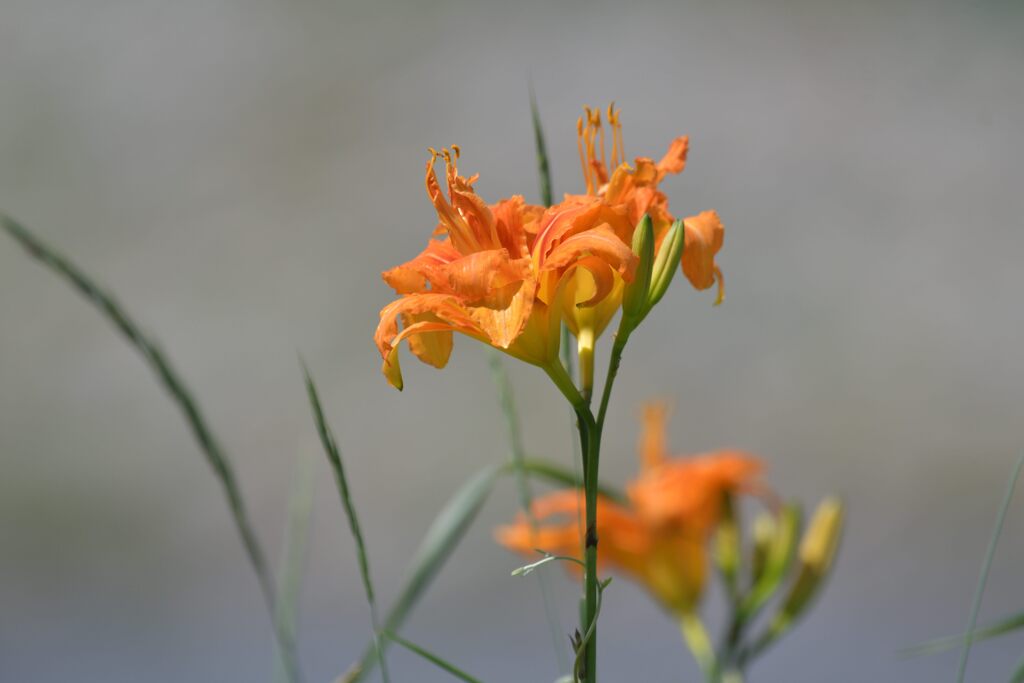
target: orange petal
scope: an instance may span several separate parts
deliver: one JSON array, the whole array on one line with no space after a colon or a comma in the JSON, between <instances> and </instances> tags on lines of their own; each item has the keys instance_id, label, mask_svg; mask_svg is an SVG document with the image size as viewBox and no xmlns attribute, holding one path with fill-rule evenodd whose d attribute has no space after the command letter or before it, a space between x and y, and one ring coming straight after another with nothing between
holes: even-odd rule
<instances>
[{"instance_id":1,"label":"orange petal","mask_svg":"<svg viewBox=\"0 0 1024 683\"><path fill-rule=\"evenodd\" d=\"M658 162L657 167L660 174L663 175L668 173L677 174L683 171L686 164L688 149L688 136L682 136L673 140L663 158Z\"/></svg>"},{"instance_id":2,"label":"orange petal","mask_svg":"<svg viewBox=\"0 0 1024 683\"><path fill-rule=\"evenodd\" d=\"M586 257L597 256L615 270L627 281L631 281L638 261L631 249L606 223L596 227L573 235L556 246L542 263L543 270L558 270L569 266Z\"/></svg>"},{"instance_id":3,"label":"orange petal","mask_svg":"<svg viewBox=\"0 0 1024 683\"><path fill-rule=\"evenodd\" d=\"M501 245L506 249L514 259L529 255L527 224L531 224L536 229L536 216L543 211L543 207L527 206L521 196L516 196L503 200L491 208L494 215L497 235Z\"/></svg>"},{"instance_id":4,"label":"orange petal","mask_svg":"<svg viewBox=\"0 0 1024 683\"><path fill-rule=\"evenodd\" d=\"M413 259L382 273L383 280L399 294L406 294L426 291L426 282L436 279L437 270L443 265L461 257L460 253L454 248L448 240L441 241L431 240L425 250Z\"/></svg>"},{"instance_id":5,"label":"orange petal","mask_svg":"<svg viewBox=\"0 0 1024 683\"><path fill-rule=\"evenodd\" d=\"M666 424L668 412L668 404L663 401L654 401L646 403L643 407L642 426L639 447L642 471L654 470L664 462L667 454L666 443Z\"/></svg>"},{"instance_id":6,"label":"orange petal","mask_svg":"<svg viewBox=\"0 0 1024 683\"><path fill-rule=\"evenodd\" d=\"M445 367L449 359L453 346L453 335L449 325L444 324L443 328L435 330L429 330L424 327L419 327L417 333L411 333L406 335L410 351L423 362L439 369ZM443 322L429 312L424 314L403 316L403 327L405 332L416 324L424 322L438 323Z\"/></svg>"},{"instance_id":7,"label":"orange petal","mask_svg":"<svg viewBox=\"0 0 1024 683\"><path fill-rule=\"evenodd\" d=\"M698 215L684 219L684 234L685 244L681 260L682 270L693 286L700 290L710 288L720 276L714 258L722 246L724 238L724 227L716 211L704 211ZM719 298L724 295L724 291L720 291Z\"/></svg>"},{"instance_id":8,"label":"orange petal","mask_svg":"<svg viewBox=\"0 0 1024 683\"><path fill-rule=\"evenodd\" d=\"M534 296L536 289L536 283L530 279L523 282L506 307L502 308L494 308L476 307L468 310L475 323L489 338L492 345L504 350L508 348L523 332L527 324L534 306Z\"/></svg>"},{"instance_id":9,"label":"orange petal","mask_svg":"<svg viewBox=\"0 0 1024 683\"><path fill-rule=\"evenodd\" d=\"M383 371L389 382L397 388L402 389L401 371L397 353L400 342L414 334L435 333L446 331L456 331L486 342L490 341L486 335L473 321L466 311L459 306L456 299L448 294L421 293L407 295L386 306L380 313L380 321L374 336L375 343L384 360ZM399 333L397 324L400 319L407 322L413 320L425 320L413 324ZM440 363L439 349L430 352L430 359ZM420 347L421 352L427 353L427 348Z\"/></svg>"},{"instance_id":10,"label":"orange petal","mask_svg":"<svg viewBox=\"0 0 1024 683\"><path fill-rule=\"evenodd\" d=\"M525 280L530 274L530 260L524 258L511 260L506 249L479 251L446 264L438 269L438 273L447 279L447 290L459 296L465 305L501 309L507 308Z\"/></svg>"},{"instance_id":11,"label":"orange petal","mask_svg":"<svg viewBox=\"0 0 1024 683\"><path fill-rule=\"evenodd\" d=\"M404 387L398 352L400 343L404 338L409 338L412 347L412 341L416 336L428 333L442 333L447 332L450 339L451 331L451 326L444 323L432 322L420 322L407 327L391 341L391 344L384 357L382 371L391 385L400 390Z\"/></svg>"}]
</instances>

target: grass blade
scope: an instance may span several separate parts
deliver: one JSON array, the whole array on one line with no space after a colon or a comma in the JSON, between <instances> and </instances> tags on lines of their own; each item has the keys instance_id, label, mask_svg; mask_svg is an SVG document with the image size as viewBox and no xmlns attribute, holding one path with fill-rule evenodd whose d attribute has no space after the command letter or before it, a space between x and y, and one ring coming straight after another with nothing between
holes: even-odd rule
<instances>
[{"instance_id":1,"label":"grass blade","mask_svg":"<svg viewBox=\"0 0 1024 683\"><path fill-rule=\"evenodd\" d=\"M277 593L276 618L278 631L287 635L290 642L296 643L298 601L306 558L314 492L313 462L312 451L305 451L297 457L288 503L288 524L281 562L282 570L279 575ZM287 669L283 654L278 648L273 681L287 683Z\"/></svg>"},{"instance_id":2,"label":"grass blade","mask_svg":"<svg viewBox=\"0 0 1024 683\"><path fill-rule=\"evenodd\" d=\"M540 187L541 200L545 206L551 206L553 202L553 193L549 161L545 140L534 90L531 83L529 88L530 104L532 123L535 141Z\"/></svg>"},{"instance_id":3,"label":"grass blade","mask_svg":"<svg viewBox=\"0 0 1024 683\"><path fill-rule=\"evenodd\" d=\"M522 442L522 429L510 381L506 369L497 351L492 351L490 361L494 381L498 390L500 407L506 420L509 443L519 496L520 506L532 529L536 530L537 522L532 509L533 498L528 476L524 466L525 454ZM540 573L537 578L540 588L546 621L549 629L559 673L568 672L569 662L564 647L561 625L555 610L553 594L550 579L546 573Z\"/></svg>"},{"instance_id":4,"label":"grass blade","mask_svg":"<svg viewBox=\"0 0 1024 683\"><path fill-rule=\"evenodd\" d=\"M365 543L352 498L340 453L330 428L326 422L319 397L313 380L307 368L303 366L306 386L320 439L334 473L337 486L349 523L351 532L356 544L360 571L371 617L374 643L384 682L389 683L389 678L384 650L380 646L379 636L381 629Z\"/></svg>"},{"instance_id":5,"label":"grass blade","mask_svg":"<svg viewBox=\"0 0 1024 683\"><path fill-rule=\"evenodd\" d=\"M73 263L43 242L22 225L5 214L0 214L0 226L34 258L70 283L84 298L101 312L140 354L180 410L201 450L220 483L236 527L251 565L255 573L271 618L275 619L276 605L274 585L264 553L253 528L231 463L206 421L195 398L154 340L146 335L114 298L104 291ZM297 683L301 678L294 646L275 626L275 634L281 651L285 657L290 680Z\"/></svg>"},{"instance_id":6,"label":"grass blade","mask_svg":"<svg viewBox=\"0 0 1024 683\"><path fill-rule=\"evenodd\" d=\"M1017 663L1015 671L1011 679L1010 678L1010 683L1024 683L1024 659L1022 659Z\"/></svg>"},{"instance_id":7,"label":"grass blade","mask_svg":"<svg viewBox=\"0 0 1024 683\"><path fill-rule=\"evenodd\" d=\"M905 656L916 656L933 654L962 646L967 640L967 634L962 634L934 639L905 649L900 653ZM988 626L976 629L971 637L972 643L992 638L1024 628L1024 613L1018 613Z\"/></svg>"},{"instance_id":8,"label":"grass blade","mask_svg":"<svg viewBox=\"0 0 1024 683\"><path fill-rule=\"evenodd\" d=\"M1024 453L1018 459L1014 467L1003 498L992 533L972 602L965 638L958 666L957 683L963 683L965 676L968 660L981 603L992 562L1005 519L1021 469L1024 464Z\"/></svg>"},{"instance_id":9,"label":"grass blade","mask_svg":"<svg viewBox=\"0 0 1024 683\"><path fill-rule=\"evenodd\" d=\"M398 598L385 619L385 630L392 632L400 628L475 519L493 488L498 476L503 470L501 466L491 466L479 472L466 482L449 500L428 529L410 565L411 571ZM366 649L360 661L343 680L353 683L360 680L375 666L376 647L371 643ZM386 639L381 645L386 648Z\"/></svg>"},{"instance_id":10,"label":"grass blade","mask_svg":"<svg viewBox=\"0 0 1024 683\"><path fill-rule=\"evenodd\" d=\"M541 459L527 459L520 463L525 472L532 477L545 480L566 487L581 488L575 473L549 461ZM615 502L626 503L626 497L624 493L605 484L598 484L598 491L601 495ZM514 467L514 463L506 467L510 469Z\"/></svg>"},{"instance_id":11,"label":"grass blade","mask_svg":"<svg viewBox=\"0 0 1024 683\"><path fill-rule=\"evenodd\" d=\"M390 632L386 632L385 636L396 643L425 659L459 679L467 683L481 683L481 681L438 656Z\"/></svg>"}]
</instances>

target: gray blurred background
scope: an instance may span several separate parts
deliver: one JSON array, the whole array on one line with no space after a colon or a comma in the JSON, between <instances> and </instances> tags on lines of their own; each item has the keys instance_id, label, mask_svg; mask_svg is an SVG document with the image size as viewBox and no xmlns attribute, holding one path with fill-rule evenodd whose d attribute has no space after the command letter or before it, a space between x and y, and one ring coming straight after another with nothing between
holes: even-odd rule
<instances>
[{"instance_id":1,"label":"gray blurred background","mask_svg":"<svg viewBox=\"0 0 1024 683\"><path fill-rule=\"evenodd\" d=\"M672 446L681 453L734 445L765 454L776 489L811 502L834 490L850 502L850 527L837 575L814 614L754 670L755 682L952 680L956 655L902 661L899 647L962 628L999 497L1023 440L1024 196L1024 9L1020 2L803 2L435 3L270 1L88 2L4 0L0 17L0 206L64 249L111 288L168 347L231 451L263 539L275 559L284 529L287 491L296 457L318 447L296 363L299 350L312 366L349 465L382 599L388 603L430 518L470 472L508 456L484 347L460 339L446 372L406 361L406 392L385 385L371 337L379 309L391 299L378 272L418 253L434 224L421 181L427 146L462 144L464 171L482 173L478 188L490 201L516 192L538 200L526 86L532 78L549 138L556 193L580 190L573 125L583 103L622 105L627 155L660 155L673 135L691 135L690 165L665 185L677 214L717 208L727 224L725 305L679 284L632 342L611 411L604 462L607 479L622 482L634 472L637 405L650 395L673 398ZM4 681L258 681L270 678L271 637L259 594L216 483L178 415L139 360L92 309L9 242L0 242L0 677ZM515 494L504 483L403 632L490 681L551 681L557 675L536 581L508 577L518 560L492 543L489 528L514 514ZM352 543L325 463L317 456L317 500L301 620L301 652L310 681L330 681L357 657L369 632ZM602 629L604 681L697 680L673 623L637 589L621 581L608 593ZM569 425L560 397L534 367L514 366L529 451L568 462ZM1024 606L1022 502L1013 506L981 614L990 619ZM1022 648L1020 637L977 645L969 674L972 681L1005 681ZM395 681L446 681L445 675L396 650ZM554 570L564 628L575 610L576 588Z\"/></svg>"}]
</instances>

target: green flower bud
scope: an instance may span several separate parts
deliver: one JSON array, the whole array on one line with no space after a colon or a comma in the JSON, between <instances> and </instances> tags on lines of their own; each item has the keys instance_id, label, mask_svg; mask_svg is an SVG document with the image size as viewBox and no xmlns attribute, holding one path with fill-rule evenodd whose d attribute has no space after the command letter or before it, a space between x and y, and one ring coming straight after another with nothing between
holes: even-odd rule
<instances>
[{"instance_id":1,"label":"green flower bud","mask_svg":"<svg viewBox=\"0 0 1024 683\"><path fill-rule=\"evenodd\" d=\"M684 221L680 219L675 221L667 233L663 240L654 262L646 307L648 311L659 302L666 292L676 272L680 267L681 257L685 243L684 236Z\"/></svg>"},{"instance_id":2,"label":"green flower bud","mask_svg":"<svg viewBox=\"0 0 1024 683\"><path fill-rule=\"evenodd\" d=\"M645 214L634 231L632 243L632 250L639 259L633 281L626 284L623 295L623 316L631 321L632 328L641 322L647 311L646 303L651 282L654 257L654 242L653 225L649 215Z\"/></svg>"}]
</instances>

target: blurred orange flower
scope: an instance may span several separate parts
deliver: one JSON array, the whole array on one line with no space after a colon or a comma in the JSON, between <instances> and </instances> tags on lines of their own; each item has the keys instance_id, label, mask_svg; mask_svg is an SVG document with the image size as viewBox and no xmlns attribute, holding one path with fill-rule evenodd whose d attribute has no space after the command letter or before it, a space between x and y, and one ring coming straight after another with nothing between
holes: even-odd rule
<instances>
[{"instance_id":1,"label":"blurred orange flower","mask_svg":"<svg viewBox=\"0 0 1024 683\"><path fill-rule=\"evenodd\" d=\"M678 615L692 610L702 594L707 568L707 540L723 515L725 495L766 492L757 479L762 467L757 459L738 451L720 451L692 457L667 459L665 443L666 407L659 402L646 405L640 445L641 474L629 485L627 500L621 503L600 496L597 511L598 563L619 571L643 585L662 605ZM532 508L533 521L521 512L514 523L497 529L496 538L505 547L529 555L539 550L553 554L580 558L582 546L582 493L572 489L558 491L537 499Z\"/></svg>"},{"instance_id":2,"label":"blurred orange flower","mask_svg":"<svg viewBox=\"0 0 1024 683\"><path fill-rule=\"evenodd\" d=\"M473 190L477 175L465 179L458 171L459 147L441 151L445 162L448 197L442 192L434 166L438 155L433 149L426 168L426 189L439 217L436 237L418 257L381 274L401 297L382 309L374 340L383 358L383 372L391 384L401 390L403 384L397 348L404 339L419 360L439 368L446 366L453 344L452 332L460 332L532 364L547 368L557 361L560 317L568 280L577 272L586 271L596 286L582 305L595 305L609 295L616 280L631 280L637 258L608 222L594 219L605 210L598 201L546 208L526 204L519 195L488 206Z\"/></svg>"}]
</instances>

